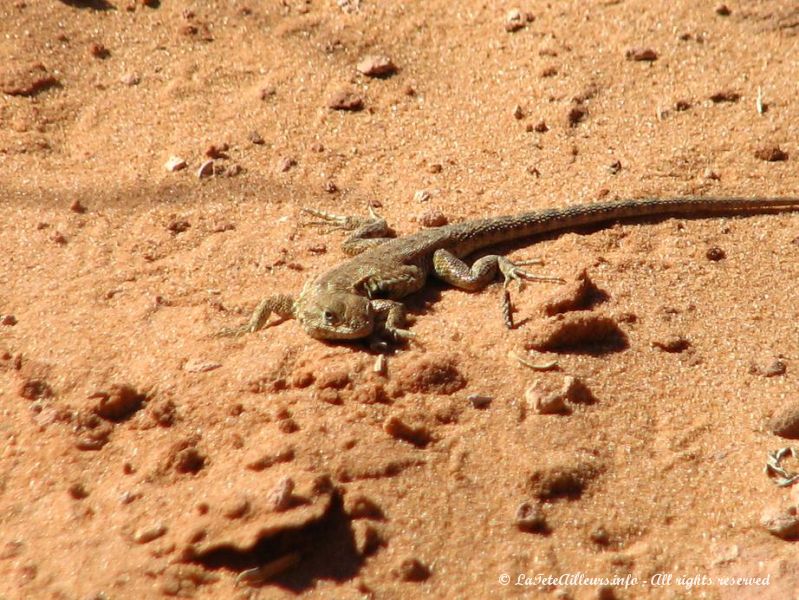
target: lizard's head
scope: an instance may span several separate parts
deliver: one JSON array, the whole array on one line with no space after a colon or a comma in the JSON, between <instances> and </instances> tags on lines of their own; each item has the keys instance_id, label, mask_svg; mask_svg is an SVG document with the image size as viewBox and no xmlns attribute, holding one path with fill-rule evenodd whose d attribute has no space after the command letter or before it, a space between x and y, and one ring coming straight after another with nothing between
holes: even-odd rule
<instances>
[{"instance_id":1,"label":"lizard's head","mask_svg":"<svg viewBox=\"0 0 799 600\"><path fill-rule=\"evenodd\" d=\"M295 305L295 315L306 331L312 337L318 339L343 340L364 338L370 335L374 328L374 312L367 298L354 294L343 292L324 292L316 288L313 293L301 294Z\"/></svg>"}]
</instances>

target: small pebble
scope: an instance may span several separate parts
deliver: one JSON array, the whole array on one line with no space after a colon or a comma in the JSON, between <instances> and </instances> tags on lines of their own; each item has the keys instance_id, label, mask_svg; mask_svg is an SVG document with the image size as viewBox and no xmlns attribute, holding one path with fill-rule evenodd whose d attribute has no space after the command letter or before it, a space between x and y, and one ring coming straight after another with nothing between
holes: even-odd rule
<instances>
[{"instance_id":1,"label":"small pebble","mask_svg":"<svg viewBox=\"0 0 799 600\"><path fill-rule=\"evenodd\" d=\"M8 326L12 326L16 325L18 321L17 321L16 317L12 314L5 314L0 316L0 325Z\"/></svg>"},{"instance_id":2,"label":"small pebble","mask_svg":"<svg viewBox=\"0 0 799 600\"><path fill-rule=\"evenodd\" d=\"M177 156L171 156L166 162L164 166L165 169L170 172L176 172L185 169L187 166L187 162L183 159Z\"/></svg>"},{"instance_id":3,"label":"small pebble","mask_svg":"<svg viewBox=\"0 0 799 600\"><path fill-rule=\"evenodd\" d=\"M442 212L435 210L424 212L418 219L419 223L424 227L440 227L446 225L448 222L448 218Z\"/></svg>"},{"instance_id":4,"label":"small pebble","mask_svg":"<svg viewBox=\"0 0 799 600\"><path fill-rule=\"evenodd\" d=\"M724 17L731 15L731 9L725 4L719 4L714 9L716 14L720 16L726 16Z\"/></svg>"},{"instance_id":5,"label":"small pebble","mask_svg":"<svg viewBox=\"0 0 799 600\"><path fill-rule=\"evenodd\" d=\"M280 512L286 510L292 506L293 502L293 493L295 486L293 479L289 477L283 477L267 495L267 501L274 510Z\"/></svg>"},{"instance_id":6,"label":"small pebble","mask_svg":"<svg viewBox=\"0 0 799 600\"><path fill-rule=\"evenodd\" d=\"M564 414L567 410L564 394L557 392L552 392L545 389L539 384L534 384L525 389L525 399L527 403L536 413L544 415L555 414Z\"/></svg>"},{"instance_id":7,"label":"small pebble","mask_svg":"<svg viewBox=\"0 0 799 600\"><path fill-rule=\"evenodd\" d=\"M324 187L324 191L328 193L336 193L339 189L336 184L331 180L329 180L325 182Z\"/></svg>"},{"instance_id":8,"label":"small pebble","mask_svg":"<svg viewBox=\"0 0 799 600\"><path fill-rule=\"evenodd\" d=\"M370 77L386 77L395 73L397 69L396 65L392 61L389 57L381 55L365 56L357 65L356 68L359 72Z\"/></svg>"},{"instance_id":9,"label":"small pebble","mask_svg":"<svg viewBox=\"0 0 799 600\"><path fill-rule=\"evenodd\" d=\"M202 163L198 169L196 174L198 178L204 178L211 177L214 173L214 160L207 160Z\"/></svg>"},{"instance_id":10,"label":"small pebble","mask_svg":"<svg viewBox=\"0 0 799 600\"><path fill-rule=\"evenodd\" d=\"M168 529L164 524L158 524L156 525L140 529L133 533L133 541L140 544L145 544L165 535Z\"/></svg>"},{"instance_id":11,"label":"small pebble","mask_svg":"<svg viewBox=\"0 0 799 600\"><path fill-rule=\"evenodd\" d=\"M254 130L248 134L248 138L250 142L256 145L262 145L266 142L259 133L258 131Z\"/></svg>"},{"instance_id":12,"label":"small pebble","mask_svg":"<svg viewBox=\"0 0 799 600\"><path fill-rule=\"evenodd\" d=\"M766 377L772 377L784 375L787 370L787 365L782 360L776 359L765 366L761 366L757 364L751 364L749 371L752 374L757 374Z\"/></svg>"},{"instance_id":13,"label":"small pebble","mask_svg":"<svg viewBox=\"0 0 799 600\"><path fill-rule=\"evenodd\" d=\"M760 524L773 535L782 539L789 540L793 540L799 538L799 516L797 506L793 505L787 507L783 507L778 505L773 505L766 508L761 515Z\"/></svg>"},{"instance_id":14,"label":"small pebble","mask_svg":"<svg viewBox=\"0 0 799 600\"><path fill-rule=\"evenodd\" d=\"M167 230L176 235L182 233L186 232L191 226L187 220L179 219L173 219L167 226Z\"/></svg>"},{"instance_id":15,"label":"small pebble","mask_svg":"<svg viewBox=\"0 0 799 600\"><path fill-rule=\"evenodd\" d=\"M519 120L523 119L525 115L523 110L521 106L520 105L516 105L513 110L512 113L513 117L517 120Z\"/></svg>"},{"instance_id":16,"label":"small pebble","mask_svg":"<svg viewBox=\"0 0 799 600\"><path fill-rule=\"evenodd\" d=\"M82 214L86 212L86 208L77 198L70 205L70 210L75 213Z\"/></svg>"},{"instance_id":17,"label":"small pebble","mask_svg":"<svg viewBox=\"0 0 799 600\"><path fill-rule=\"evenodd\" d=\"M108 49L101 43L94 42L89 45L89 52L92 57L100 59L105 59L109 57L110 53Z\"/></svg>"},{"instance_id":18,"label":"small pebble","mask_svg":"<svg viewBox=\"0 0 799 600\"><path fill-rule=\"evenodd\" d=\"M50 237L52 241L60 245L63 245L67 243L66 237L59 231L54 231Z\"/></svg>"},{"instance_id":19,"label":"small pebble","mask_svg":"<svg viewBox=\"0 0 799 600\"><path fill-rule=\"evenodd\" d=\"M211 371L221 367L221 363L211 361L207 361L200 359L193 358L186 361L183 366L183 370L192 373L202 373Z\"/></svg>"},{"instance_id":20,"label":"small pebble","mask_svg":"<svg viewBox=\"0 0 799 600\"><path fill-rule=\"evenodd\" d=\"M722 260L726 258L726 254L724 250L720 247L714 246L715 247L708 248L706 252L706 257L708 260L716 262Z\"/></svg>"},{"instance_id":21,"label":"small pebble","mask_svg":"<svg viewBox=\"0 0 799 600\"><path fill-rule=\"evenodd\" d=\"M133 73L129 73L124 75L120 79L121 83L127 86L134 86L138 85L141 81L140 77Z\"/></svg>"},{"instance_id":22,"label":"small pebble","mask_svg":"<svg viewBox=\"0 0 799 600\"><path fill-rule=\"evenodd\" d=\"M282 157L278 162L276 168L278 172L287 172L293 167L297 165L297 161L291 157Z\"/></svg>"},{"instance_id":23,"label":"small pebble","mask_svg":"<svg viewBox=\"0 0 799 600\"><path fill-rule=\"evenodd\" d=\"M432 197L431 191L427 190L417 190L414 194L413 198L415 202L423 203L429 201Z\"/></svg>"},{"instance_id":24,"label":"small pebble","mask_svg":"<svg viewBox=\"0 0 799 600\"><path fill-rule=\"evenodd\" d=\"M788 160L789 156L787 152L783 151L778 145L770 145L757 149L754 153L754 157L764 161L773 162L779 162Z\"/></svg>"},{"instance_id":25,"label":"small pebble","mask_svg":"<svg viewBox=\"0 0 799 600\"><path fill-rule=\"evenodd\" d=\"M226 143L219 145L211 144L205 149L204 154L207 158L216 159L225 159L229 157L226 153L229 149L229 145Z\"/></svg>"},{"instance_id":26,"label":"small pebble","mask_svg":"<svg viewBox=\"0 0 799 600\"><path fill-rule=\"evenodd\" d=\"M340 90L332 95L328 101L327 106L334 110L357 112L364 108L364 102L361 96L349 90Z\"/></svg>"},{"instance_id":27,"label":"small pebble","mask_svg":"<svg viewBox=\"0 0 799 600\"><path fill-rule=\"evenodd\" d=\"M431 572L429 568L416 558L410 557L401 561L395 569L395 572L399 579L410 582L420 582L430 578Z\"/></svg>"},{"instance_id":28,"label":"small pebble","mask_svg":"<svg viewBox=\"0 0 799 600\"><path fill-rule=\"evenodd\" d=\"M474 408L479 409L483 409L489 406L493 399L491 396L488 396L476 394L470 394L467 398L471 403Z\"/></svg>"},{"instance_id":29,"label":"small pebble","mask_svg":"<svg viewBox=\"0 0 799 600\"><path fill-rule=\"evenodd\" d=\"M658 59L658 54L652 48L631 48L624 53L627 60L635 61L652 62Z\"/></svg>"},{"instance_id":30,"label":"small pebble","mask_svg":"<svg viewBox=\"0 0 799 600\"><path fill-rule=\"evenodd\" d=\"M691 344L687 338L677 335L673 335L661 340L655 340L651 342L652 347L656 348L669 353L680 353L690 348Z\"/></svg>"},{"instance_id":31,"label":"small pebble","mask_svg":"<svg viewBox=\"0 0 799 600\"><path fill-rule=\"evenodd\" d=\"M545 516L540 505L529 502L524 502L517 507L514 519L514 524L519 530L527 532L545 532L547 529Z\"/></svg>"},{"instance_id":32,"label":"small pebble","mask_svg":"<svg viewBox=\"0 0 799 600\"><path fill-rule=\"evenodd\" d=\"M504 27L507 32L514 32L520 30L528 23L534 21L534 16L530 13L524 13L518 9L512 9L506 14Z\"/></svg>"},{"instance_id":33,"label":"small pebble","mask_svg":"<svg viewBox=\"0 0 799 600\"><path fill-rule=\"evenodd\" d=\"M736 92L728 90L724 90L717 92L710 96L710 100L715 103L730 102L728 103L736 102L740 99L741 95Z\"/></svg>"},{"instance_id":34,"label":"small pebble","mask_svg":"<svg viewBox=\"0 0 799 600\"><path fill-rule=\"evenodd\" d=\"M432 440L432 436L426 427L422 426L415 427L408 424L401 418L396 415L392 415L385 420L383 426L384 431L390 436L407 442L418 447L425 447Z\"/></svg>"},{"instance_id":35,"label":"small pebble","mask_svg":"<svg viewBox=\"0 0 799 600\"><path fill-rule=\"evenodd\" d=\"M567 114L567 122L570 127L575 127L586 118L588 113L587 109L581 106L573 106Z\"/></svg>"},{"instance_id":36,"label":"small pebble","mask_svg":"<svg viewBox=\"0 0 799 600\"><path fill-rule=\"evenodd\" d=\"M549 131L549 127L547 126L546 122L542 120L542 121L538 122L533 128L536 132L540 133L544 133L548 131Z\"/></svg>"},{"instance_id":37,"label":"small pebble","mask_svg":"<svg viewBox=\"0 0 799 600\"><path fill-rule=\"evenodd\" d=\"M68 488L68 492L70 496L74 499L79 500L84 499L89 496L89 493L85 487L82 483L77 482L72 484Z\"/></svg>"}]
</instances>

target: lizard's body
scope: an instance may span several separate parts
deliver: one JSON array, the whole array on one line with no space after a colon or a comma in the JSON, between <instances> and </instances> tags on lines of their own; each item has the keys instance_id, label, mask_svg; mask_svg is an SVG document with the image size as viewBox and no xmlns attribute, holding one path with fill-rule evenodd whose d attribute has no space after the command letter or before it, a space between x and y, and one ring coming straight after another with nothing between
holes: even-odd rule
<instances>
[{"instance_id":1,"label":"lizard's body","mask_svg":"<svg viewBox=\"0 0 799 600\"><path fill-rule=\"evenodd\" d=\"M472 291L482 289L501 271L506 281L528 279L557 280L553 278L530 276L504 257L491 254L480 258L470 268L459 259L488 246L558 231L571 230L585 225L654 216L731 214L799 210L799 198L677 198L664 200L633 200L582 205L524 213L519 215L474 220L423 230L405 237L389 238L390 230L384 221L373 214L371 218L338 217L317 211L309 211L328 224L355 231L343 246L354 257L307 283L296 300L284 295L274 296L263 301L247 325L235 331L254 331L263 327L272 312L298 319L311 337L323 339L355 339L387 334L394 338L405 338L413 335L403 328L404 308L397 300L422 289L431 273L458 287ZM510 310L506 295L505 320L510 327Z\"/></svg>"}]
</instances>

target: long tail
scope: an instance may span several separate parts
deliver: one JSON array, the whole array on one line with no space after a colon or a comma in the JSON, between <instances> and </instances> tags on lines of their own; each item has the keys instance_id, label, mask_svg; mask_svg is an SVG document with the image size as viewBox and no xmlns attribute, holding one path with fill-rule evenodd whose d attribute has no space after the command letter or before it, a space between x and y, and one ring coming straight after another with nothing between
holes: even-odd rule
<instances>
[{"instance_id":1,"label":"long tail","mask_svg":"<svg viewBox=\"0 0 799 600\"><path fill-rule=\"evenodd\" d=\"M720 214L749 214L799 210L799 197L758 198L729 197L725 198L690 197L684 198L626 200L579 205L562 208L544 210L490 219L471 221L454 233L456 252L462 256L484 247L512 240L558 231L575 229L581 226L656 216L686 215L697 216Z\"/></svg>"}]
</instances>

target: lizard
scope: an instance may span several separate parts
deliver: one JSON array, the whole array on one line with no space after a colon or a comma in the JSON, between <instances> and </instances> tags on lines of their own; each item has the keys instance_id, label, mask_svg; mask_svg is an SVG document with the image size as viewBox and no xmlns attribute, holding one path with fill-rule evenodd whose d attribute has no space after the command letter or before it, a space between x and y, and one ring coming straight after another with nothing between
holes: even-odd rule
<instances>
[{"instance_id":1,"label":"lizard","mask_svg":"<svg viewBox=\"0 0 799 600\"><path fill-rule=\"evenodd\" d=\"M262 300L245 326L222 330L219 335L238 335L263 329L272 314L297 320L311 338L334 341L368 339L374 348L385 348L386 340L403 342L415 336L405 327L405 307L399 300L422 289L430 273L458 288L469 291L480 291L500 274L504 277L503 314L506 327L514 327L508 289L511 282L537 281L564 282L560 278L530 274L520 267L532 264L542 264L540 260L512 261L501 255L491 254L480 257L469 267L462 259L472 253L493 245L598 224L652 217L748 214L799 210L799 197L752 198L738 197L678 197L663 199L636 199L592 203L461 222L423 230L405 237L396 237L385 221L369 206L369 217L341 216L313 209L301 209L320 220L308 224L325 225L352 232L341 247L351 258L338 266L306 282L297 298L284 294L274 295Z\"/></svg>"}]
</instances>

